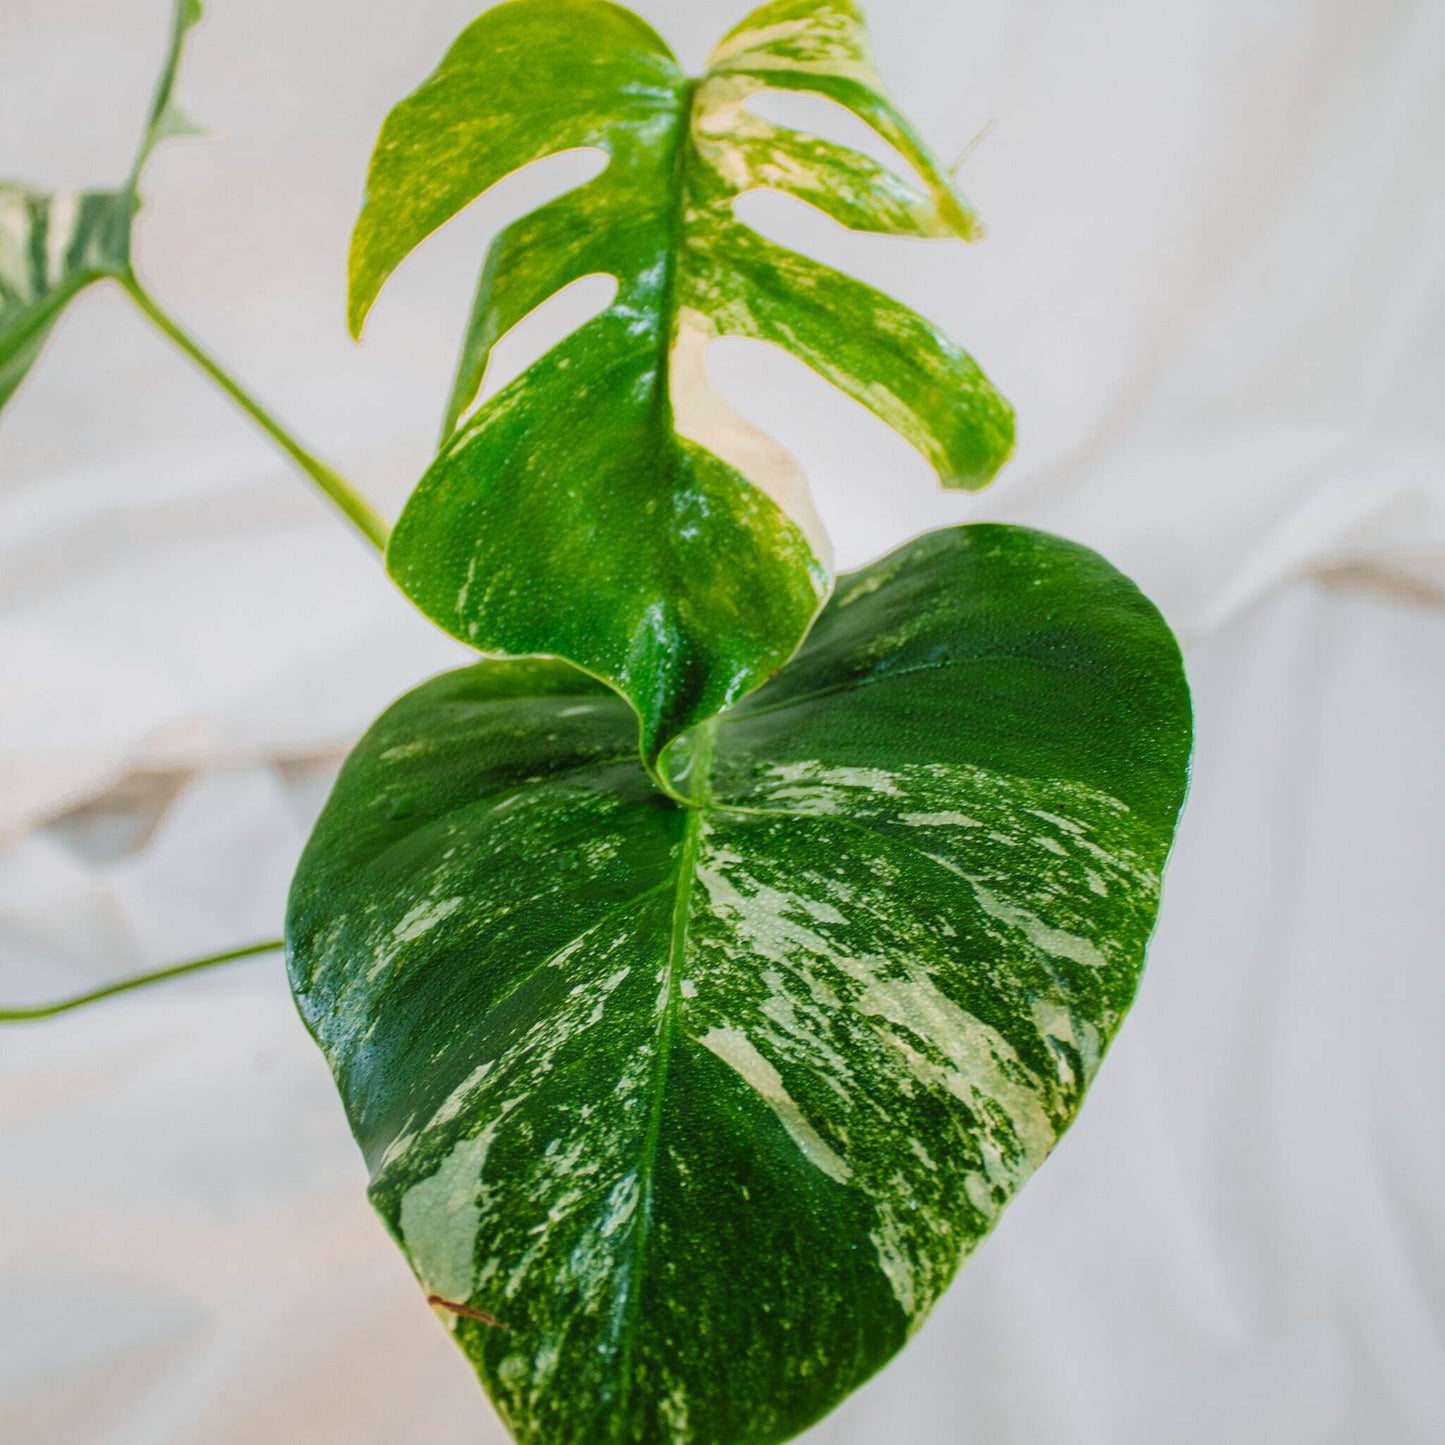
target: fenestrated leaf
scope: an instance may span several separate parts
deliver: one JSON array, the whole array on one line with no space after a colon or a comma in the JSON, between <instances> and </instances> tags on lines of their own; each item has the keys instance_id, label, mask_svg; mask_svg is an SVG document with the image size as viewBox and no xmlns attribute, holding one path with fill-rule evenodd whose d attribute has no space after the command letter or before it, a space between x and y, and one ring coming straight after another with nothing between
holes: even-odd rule
<instances>
[{"instance_id":1,"label":"fenestrated leaf","mask_svg":"<svg viewBox=\"0 0 1445 1445\"><path fill-rule=\"evenodd\" d=\"M948 486L982 487L1012 449L1012 414L969 357L926 321L873 289L768 241L734 217L735 198L759 187L790 192L855 228L911 236L976 235L975 216L882 89L853 0L787 0L761 9L723 41L703 78L689 81L662 42L637 16L601 0L512 0L484 13L458 40L434 74L385 121L352 245L350 321L357 332L386 278L423 238L519 165L574 147L598 147L609 160L600 176L505 228L488 252L437 456L393 531L387 564L401 587L440 625L481 650L561 655L614 684L638 709L649 759L679 730L712 714L770 675L794 651L827 587L827 546L796 462L734 413L708 385L701 357L708 341L728 334L782 345L891 424L922 451ZM572 280L601 272L618 279L615 301L467 418L497 338ZM744 102L766 87L814 90L855 110L917 167L921 189L853 150L762 120Z\"/></svg>"},{"instance_id":2,"label":"fenestrated leaf","mask_svg":"<svg viewBox=\"0 0 1445 1445\"><path fill-rule=\"evenodd\" d=\"M801 653L774 681L675 744L663 760L692 807L663 797L637 763L632 714L612 692L563 663L491 661L432 680L385 713L349 759L301 861L288 914L291 978L302 1013L327 1055L372 1174L371 1197L519 1440L544 1445L760 1444L786 1439L830 1408L897 1350L1071 1119L1135 991L1188 769L1190 710L1177 647L1157 613L1127 580L1086 549L1025 529L981 525L933 534L841 582Z\"/></svg>"},{"instance_id":3,"label":"fenestrated leaf","mask_svg":"<svg viewBox=\"0 0 1445 1445\"><path fill-rule=\"evenodd\" d=\"M136 189L141 170L157 143L171 135L196 133L173 103L174 83L186 34L202 18L198 0L177 0L170 43L131 176L120 189L45 192L12 182L0 181L0 410L8 402L40 354L46 340L68 303L94 282L109 277L124 277L130 270L131 229L138 204Z\"/></svg>"}]
</instances>

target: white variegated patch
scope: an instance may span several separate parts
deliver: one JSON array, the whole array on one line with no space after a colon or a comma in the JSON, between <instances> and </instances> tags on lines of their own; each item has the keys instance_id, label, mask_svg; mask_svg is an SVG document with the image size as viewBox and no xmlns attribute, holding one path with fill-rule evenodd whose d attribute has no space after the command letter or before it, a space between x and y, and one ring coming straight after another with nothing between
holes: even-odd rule
<instances>
[{"instance_id":1,"label":"white variegated patch","mask_svg":"<svg viewBox=\"0 0 1445 1445\"><path fill-rule=\"evenodd\" d=\"M737 1029L723 1027L712 1029L697 1040L732 1068L759 1096L775 1114L808 1162L839 1183L847 1183L852 1176L851 1168L823 1139L788 1094L776 1069L759 1051L747 1034Z\"/></svg>"},{"instance_id":2,"label":"white variegated patch","mask_svg":"<svg viewBox=\"0 0 1445 1445\"><path fill-rule=\"evenodd\" d=\"M717 333L711 318L696 310L684 307L679 314L670 358L669 387L677 434L701 446L732 466L762 493L770 498L798 527L815 556L825 566L831 565L831 543L818 515L805 474L792 454L738 413L717 390L706 373L704 352Z\"/></svg>"}]
</instances>

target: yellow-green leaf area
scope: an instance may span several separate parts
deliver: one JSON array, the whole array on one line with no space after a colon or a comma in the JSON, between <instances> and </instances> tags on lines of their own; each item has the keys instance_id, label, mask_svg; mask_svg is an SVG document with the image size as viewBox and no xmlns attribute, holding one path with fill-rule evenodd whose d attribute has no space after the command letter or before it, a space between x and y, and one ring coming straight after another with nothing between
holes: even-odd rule
<instances>
[{"instance_id":1,"label":"yellow-green leaf area","mask_svg":"<svg viewBox=\"0 0 1445 1445\"><path fill-rule=\"evenodd\" d=\"M927 321L878 291L763 238L734 215L736 198L756 188L788 192L854 228L913 237L976 236L976 217L888 96L872 62L859 10L850 3L768 5L724 40L703 77L688 79L658 36L631 13L600 0L509 0L474 21L418 90L391 111L380 136L352 246L350 318L357 331L388 275L428 234L520 165L581 146L604 153L600 175L506 227L487 253L446 415L441 451L404 510L387 550L391 575L432 619L483 652L560 655L611 684L637 709L649 763L672 738L763 683L796 650L829 586L827 542L797 462L733 411L707 381L703 352L719 336L755 338L787 349L895 428L929 459L945 486L984 486L1013 448L1012 412L968 355ZM477 405L494 342L551 296L589 274L616 278L614 301L497 394ZM765 88L813 90L855 110L913 165L916 185L851 149L763 120L746 102Z\"/></svg>"}]
</instances>

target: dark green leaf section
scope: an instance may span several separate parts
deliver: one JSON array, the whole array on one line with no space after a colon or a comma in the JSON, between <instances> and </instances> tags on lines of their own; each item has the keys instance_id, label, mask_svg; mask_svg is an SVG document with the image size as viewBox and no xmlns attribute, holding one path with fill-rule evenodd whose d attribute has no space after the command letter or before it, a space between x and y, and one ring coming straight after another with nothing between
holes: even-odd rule
<instances>
[{"instance_id":1,"label":"dark green leaf section","mask_svg":"<svg viewBox=\"0 0 1445 1445\"><path fill-rule=\"evenodd\" d=\"M895 1353L1069 1122L1135 991L1188 767L1190 708L1177 648L1156 612L1125 579L1088 550L1024 529L976 526L931 535L844 579L798 657L771 684L677 742L662 759L689 807L662 796L636 761L634 716L613 692L561 662L489 661L429 682L385 713L348 761L300 864L287 920L292 982L301 1011L327 1054L371 1170L373 1200L518 1439L540 1445L781 1442L820 1416Z\"/></svg>"},{"instance_id":2,"label":"dark green leaf section","mask_svg":"<svg viewBox=\"0 0 1445 1445\"><path fill-rule=\"evenodd\" d=\"M131 227L138 204L136 187L142 167L156 145L166 137L195 132L173 102L174 82L186 34L202 17L197 0L177 0L170 43L131 176L121 189L46 193L12 182L0 181L0 410L25 378L66 306L82 291L101 278L126 276L130 270Z\"/></svg>"},{"instance_id":3,"label":"dark green leaf section","mask_svg":"<svg viewBox=\"0 0 1445 1445\"><path fill-rule=\"evenodd\" d=\"M445 629L486 652L559 654L613 685L638 708L648 759L682 729L712 715L772 674L797 647L827 586L826 543L795 461L732 412L706 381L702 352L723 334L769 341L791 351L915 443L949 486L984 486L1012 449L1012 414L969 356L927 322L877 291L765 240L733 215L737 196L760 187L790 192L855 228L909 236L975 236L976 218L882 89L856 5L829 0L766 7L728 37L699 81L685 77L661 40L633 14L599 0L515 0L487 11L462 35L432 77L390 113L377 144L351 254L351 324L357 331L386 278L424 237L518 166L571 148L595 147L608 158L602 175L505 228L487 254L437 456L393 532L387 564L402 588ZM568 283L595 273L617 278L614 303L472 414L496 340ZM766 87L818 90L861 114L915 165L922 190L852 150L762 120L745 103Z\"/></svg>"}]
</instances>

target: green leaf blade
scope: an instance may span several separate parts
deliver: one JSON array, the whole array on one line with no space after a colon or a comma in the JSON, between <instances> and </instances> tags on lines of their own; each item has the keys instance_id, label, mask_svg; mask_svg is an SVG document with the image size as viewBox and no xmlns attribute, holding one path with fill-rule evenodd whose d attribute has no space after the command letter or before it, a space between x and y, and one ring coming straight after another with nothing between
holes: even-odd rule
<instances>
[{"instance_id":1,"label":"green leaf blade","mask_svg":"<svg viewBox=\"0 0 1445 1445\"><path fill-rule=\"evenodd\" d=\"M664 798L630 756L630 710L611 691L558 662L485 663L430 682L386 714L348 762L298 871L287 925L293 982L303 1014L327 1052L373 1175L372 1197L520 1441L781 1442L827 1411L898 1349L1072 1118L1135 991L1187 772L1190 709L1177 649L1155 611L1111 567L1084 549L1021 528L969 527L932 535L845 579L795 662L740 705L674 743L661 760L690 806Z\"/></svg>"},{"instance_id":2,"label":"green leaf blade","mask_svg":"<svg viewBox=\"0 0 1445 1445\"><path fill-rule=\"evenodd\" d=\"M420 241L501 179L530 162L576 147L624 148L631 138L661 133L664 142L674 126L685 79L664 43L636 15L603 0L510 0L483 13L456 41L434 74L388 115L372 159L365 202L352 239L348 317L355 336L386 279Z\"/></svg>"},{"instance_id":3,"label":"green leaf blade","mask_svg":"<svg viewBox=\"0 0 1445 1445\"><path fill-rule=\"evenodd\" d=\"M924 141L890 97L875 64L861 7L852 0L776 0L751 14L729 33L710 56L709 75L730 84L736 98L767 88L812 92L838 103L868 123L918 171L947 229L966 241L980 238L984 232L978 217Z\"/></svg>"},{"instance_id":4,"label":"green leaf blade","mask_svg":"<svg viewBox=\"0 0 1445 1445\"><path fill-rule=\"evenodd\" d=\"M562 196L505 228L490 247L481 276L441 434L442 447L453 438L463 416L479 394L493 347L503 335L539 306L573 282L592 274L612 274L622 266L617 253L633 249L635 231L649 219L637 203L644 199L619 187L594 183Z\"/></svg>"},{"instance_id":5,"label":"green leaf blade","mask_svg":"<svg viewBox=\"0 0 1445 1445\"><path fill-rule=\"evenodd\" d=\"M1014 451L1014 411L989 382L972 357L922 317L873 288L761 238L744 226L720 232L718 248L704 258L700 250L694 276L703 302L718 319L718 333L770 342L789 352L883 420L926 458L945 487L977 490L987 486Z\"/></svg>"},{"instance_id":6,"label":"green leaf blade","mask_svg":"<svg viewBox=\"0 0 1445 1445\"><path fill-rule=\"evenodd\" d=\"M1100 794L1114 796L1167 839L1175 826L1191 733L1189 700L1177 643L1153 607L1131 582L1082 545L1021 527L979 524L931 532L839 584L829 605L787 673L732 711L724 738L734 741L739 758L756 752L777 760L833 757L864 768L890 760L902 739L911 737L921 758L941 747L967 753L974 764L1019 779L1069 778ZM720 745L714 765L729 796L746 805L755 785L732 770L729 748ZM832 691L850 693L847 712L818 706ZM901 711L894 679L908 686ZM960 668L969 674L967 689L955 681ZM952 586L939 586L938 573L949 575Z\"/></svg>"},{"instance_id":7,"label":"green leaf blade","mask_svg":"<svg viewBox=\"0 0 1445 1445\"><path fill-rule=\"evenodd\" d=\"M647 337L629 335L630 323L614 312L595 319L509 388L439 457L395 527L387 551L388 570L425 612L481 651L561 654L621 689L642 715L644 746L651 756L670 736L722 707L781 666L815 613L825 580L804 538L778 507L707 451L678 438L658 421L651 394L656 355ZM565 432L554 426L559 412L570 418Z\"/></svg>"},{"instance_id":8,"label":"green leaf blade","mask_svg":"<svg viewBox=\"0 0 1445 1445\"><path fill-rule=\"evenodd\" d=\"M752 187L777 191L807 202L853 231L936 239L955 234L933 203L872 158L807 133L772 124L728 103L724 112L701 106L695 128L701 143L729 150L729 163L746 175Z\"/></svg>"},{"instance_id":9,"label":"green leaf blade","mask_svg":"<svg viewBox=\"0 0 1445 1445\"><path fill-rule=\"evenodd\" d=\"M856 11L826 3L788 8L787 22L817 53L739 42L700 81L688 82L655 34L621 9L591 0L510 0L476 20L430 78L385 121L351 253L351 319L357 328L388 274L427 234L519 165L565 149L592 145L609 158L601 175L503 230L484 263L446 413L441 451L406 507L387 554L392 576L432 620L485 653L560 655L616 687L637 709L647 763L674 737L765 682L799 644L828 589L829 547L800 469L784 449L739 418L709 384L702 355L719 335L751 336L783 345L915 443L949 486L984 486L1012 450L1012 414L968 355L895 301L766 243L732 213L737 196L760 187L791 192L854 228L915 237L975 234L970 212L880 88ZM767 122L744 108L765 87L813 88L822 83L906 151L923 185L919 191L867 157ZM496 340L544 301L585 275L612 275L618 292L605 313L475 409ZM840 48L820 43L841 14L847 34ZM587 555L559 566L558 552L581 538Z\"/></svg>"}]
</instances>

